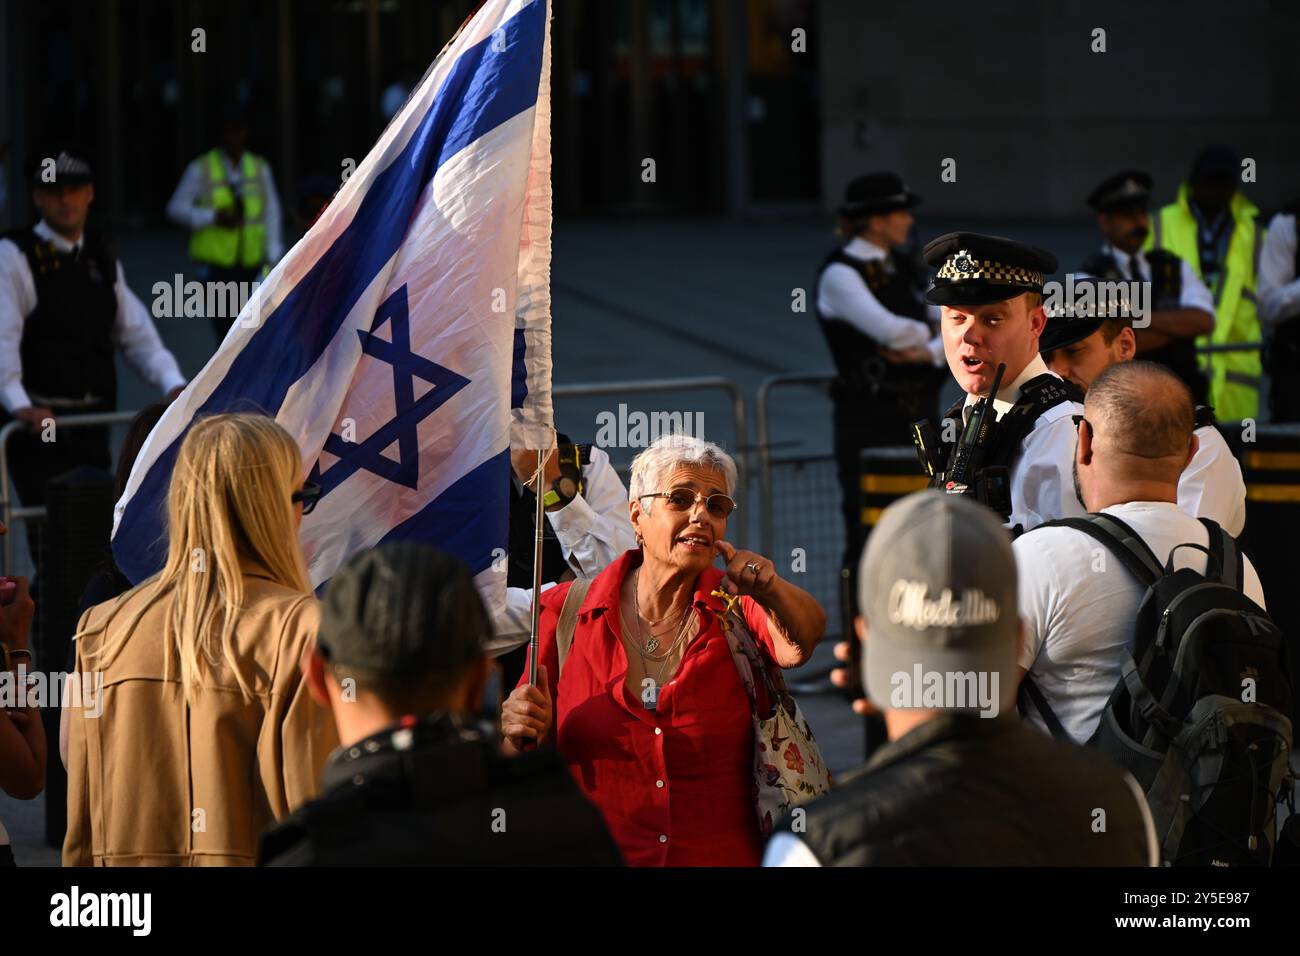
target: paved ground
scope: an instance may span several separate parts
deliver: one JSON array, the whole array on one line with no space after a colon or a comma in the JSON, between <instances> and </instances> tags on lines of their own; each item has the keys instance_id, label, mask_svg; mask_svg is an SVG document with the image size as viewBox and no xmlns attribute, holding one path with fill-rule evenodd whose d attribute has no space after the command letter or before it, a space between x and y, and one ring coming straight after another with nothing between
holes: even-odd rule
<instances>
[{"instance_id":1,"label":"paved ground","mask_svg":"<svg viewBox=\"0 0 1300 956\"><path fill-rule=\"evenodd\" d=\"M835 240L823 221L775 221L744 223L686 220L640 222L631 220L561 224L555 232L553 290L555 384L611 382L607 396L557 400L557 426L579 440L594 438L601 412L652 410L703 415L705 435L733 450L748 448L753 438L753 398L763 379L776 374L830 370L831 363L811 313L791 311L797 288L811 294L817 266ZM776 394L772 410L772 439L781 454L824 455L829 448L828 402L815 389L791 388ZM832 770L840 772L859 763L862 751L861 726L837 695L804 692L799 695ZM178 233L157 232L124 237L121 244L128 280L147 305L153 284L186 270L183 239ZM839 546L823 530L835 526L836 501L822 476L816 489L805 483L799 513L816 511L822 531L809 532L809 587L827 603L833 593ZM721 392L697 391L637 396L618 389L621 381L719 375L737 384L749 401L748 440L735 434L727 401ZM42 847L42 799L22 805L0 795L0 819L9 830L20 863L57 865L57 852ZM1086 223L1056 225L1001 223L984 229L1049 245L1068 263L1078 262L1094 242ZM160 333L190 377L202 367L215 345L206 319L157 319ZM153 391L123 366L120 408L135 409L154 399ZM740 506L750 546L757 546L757 486L751 485ZM831 666L828 642L795 679L814 683ZM922 237L928 239L958 225L928 222ZM614 460L626 463L634 450L611 449Z\"/></svg>"}]
</instances>

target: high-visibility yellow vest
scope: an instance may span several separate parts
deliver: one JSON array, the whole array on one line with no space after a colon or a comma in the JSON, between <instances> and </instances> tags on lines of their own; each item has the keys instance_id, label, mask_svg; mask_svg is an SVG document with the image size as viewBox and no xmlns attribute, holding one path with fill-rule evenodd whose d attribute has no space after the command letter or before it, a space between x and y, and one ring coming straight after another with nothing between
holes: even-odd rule
<instances>
[{"instance_id":1,"label":"high-visibility yellow vest","mask_svg":"<svg viewBox=\"0 0 1300 956\"><path fill-rule=\"evenodd\" d=\"M1216 287L1212 289L1216 313L1214 330L1211 335L1198 337L1197 345L1260 341L1261 331L1256 308L1256 272L1265 229L1256 220L1260 210L1238 191L1230 201L1229 212L1233 220L1233 230ZM1257 349L1212 353L1201 360L1210 377L1210 401L1219 420L1230 421L1256 417L1258 413L1261 369L1260 354ZM1146 248L1164 248L1185 260L1200 277L1201 273L1197 221L1190 207L1190 186L1183 183L1174 202L1160 209L1155 219L1153 232L1147 239Z\"/></svg>"},{"instance_id":2,"label":"high-visibility yellow vest","mask_svg":"<svg viewBox=\"0 0 1300 956\"><path fill-rule=\"evenodd\" d=\"M226 268L238 265L247 268L255 268L264 264L266 251L266 230L264 218L265 199L262 188L262 172L264 160L246 151L241 158L239 194L243 202L243 224L236 228L227 228L214 223L192 233L189 245L190 257L196 261ZM214 149L199 159L202 178L198 206L216 211L235 208L235 194L228 181L219 149Z\"/></svg>"}]
</instances>

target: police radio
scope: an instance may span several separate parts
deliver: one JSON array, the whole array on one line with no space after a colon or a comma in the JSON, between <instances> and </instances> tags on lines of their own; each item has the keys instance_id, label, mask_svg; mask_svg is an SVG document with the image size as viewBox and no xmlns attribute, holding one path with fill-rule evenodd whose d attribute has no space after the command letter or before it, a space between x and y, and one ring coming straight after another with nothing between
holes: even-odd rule
<instances>
[{"instance_id":1,"label":"police radio","mask_svg":"<svg viewBox=\"0 0 1300 956\"><path fill-rule=\"evenodd\" d=\"M966 493L973 485L992 435L993 428L996 422L996 412L992 406L1006 368L1005 363L999 363L989 394L976 401L965 427L954 449L944 476L944 490L953 493Z\"/></svg>"},{"instance_id":2,"label":"police radio","mask_svg":"<svg viewBox=\"0 0 1300 956\"><path fill-rule=\"evenodd\" d=\"M999 389L1006 367L1000 362L988 395L980 398L974 405L966 425L953 448L945 468L940 459L940 444L928 420L912 424L912 438L919 457L932 486L947 493L969 495L1006 518L1011 512L1010 473L1006 466L983 466L983 460L992 440L997 421L993 400Z\"/></svg>"}]
</instances>

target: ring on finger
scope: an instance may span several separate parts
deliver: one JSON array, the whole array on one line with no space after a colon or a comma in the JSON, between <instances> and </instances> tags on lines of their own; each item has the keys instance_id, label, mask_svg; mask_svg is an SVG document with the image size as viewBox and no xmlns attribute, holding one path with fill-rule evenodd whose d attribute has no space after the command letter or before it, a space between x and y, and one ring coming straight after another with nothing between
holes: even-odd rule
<instances>
[{"instance_id":1,"label":"ring on finger","mask_svg":"<svg viewBox=\"0 0 1300 956\"><path fill-rule=\"evenodd\" d=\"M750 562L745 565L745 567L753 572L757 576L760 570L758 563Z\"/></svg>"}]
</instances>

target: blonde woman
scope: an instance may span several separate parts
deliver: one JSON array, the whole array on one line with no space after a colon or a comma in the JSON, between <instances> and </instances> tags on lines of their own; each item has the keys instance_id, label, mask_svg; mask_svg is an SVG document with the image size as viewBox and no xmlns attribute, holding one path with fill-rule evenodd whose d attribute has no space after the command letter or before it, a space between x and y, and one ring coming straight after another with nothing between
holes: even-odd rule
<instances>
[{"instance_id":1,"label":"blonde woman","mask_svg":"<svg viewBox=\"0 0 1300 956\"><path fill-rule=\"evenodd\" d=\"M314 706L298 669L301 656L313 642L319 614L296 533L302 514L313 506L320 489L303 483L301 453L290 436L269 417L233 413L205 418L194 425L182 443L168 493L169 550L163 571L112 601L88 609L77 633L77 670L91 687L103 686L92 706L67 709L68 827L63 850L63 865L252 865L261 831L313 796L325 759L338 740L327 713Z\"/></svg>"}]
</instances>

